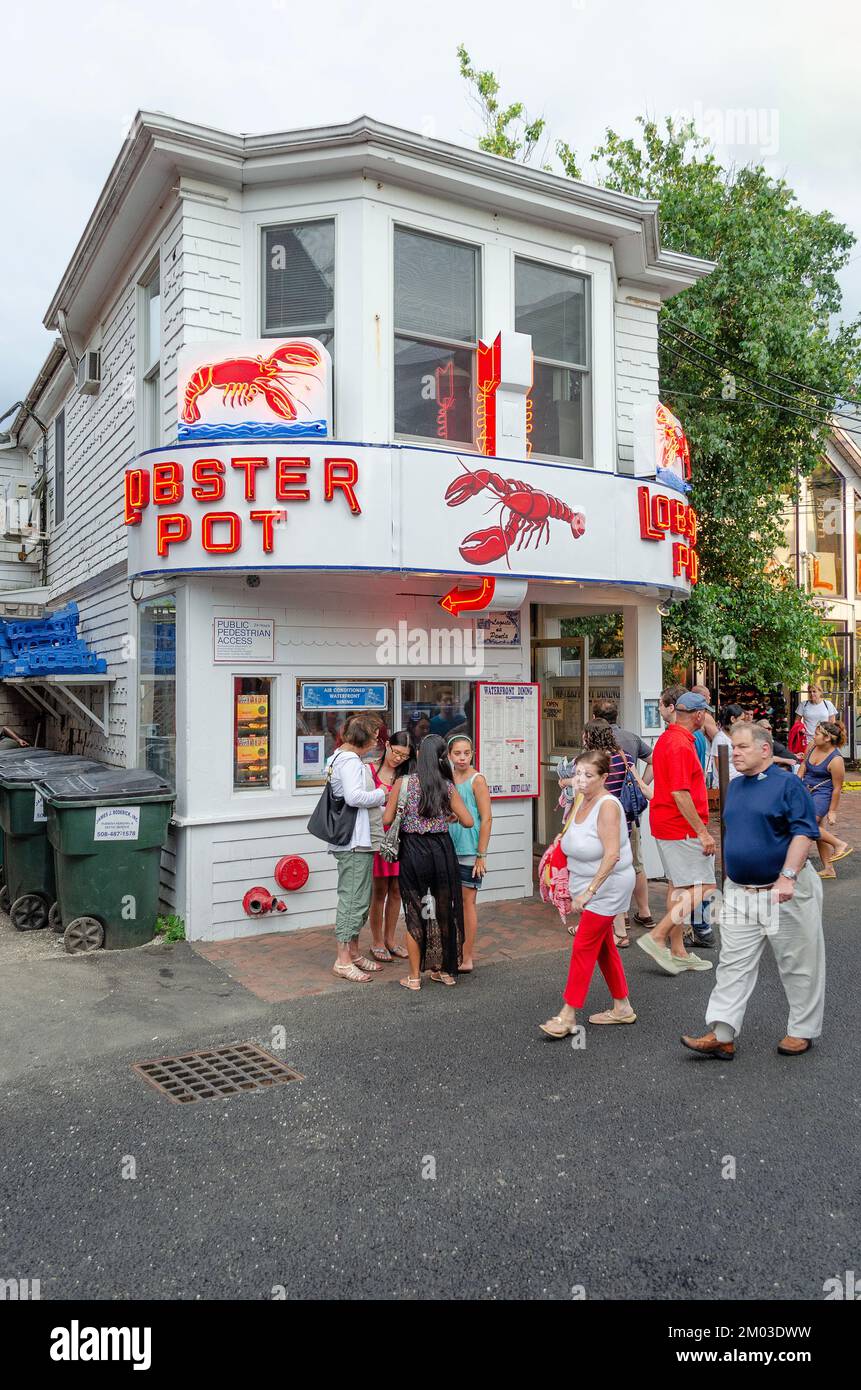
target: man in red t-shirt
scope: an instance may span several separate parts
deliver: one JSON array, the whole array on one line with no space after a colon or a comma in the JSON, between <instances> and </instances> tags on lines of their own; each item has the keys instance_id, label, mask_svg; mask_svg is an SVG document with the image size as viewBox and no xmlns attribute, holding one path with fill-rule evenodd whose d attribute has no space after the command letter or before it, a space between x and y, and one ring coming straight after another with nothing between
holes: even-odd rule
<instances>
[{"instance_id":1,"label":"man in red t-shirt","mask_svg":"<svg viewBox=\"0 0 861 1390\"><path fill-rule=\"evenodd\" d=\"M636 943L668 973L678 974L688 970L710 970L712 963L684 950L684 929L696 907L702 902L704 888L715 884L715 842L708 829L708 801L703 770L696 752L694 733L702 727L709 708L704 695L687 691L675 701L675 721L668 725L653 749L654 792L649 809L649 824L661 857L669 886L667 913L658 925Z\"/></svg>"}]
</instances>

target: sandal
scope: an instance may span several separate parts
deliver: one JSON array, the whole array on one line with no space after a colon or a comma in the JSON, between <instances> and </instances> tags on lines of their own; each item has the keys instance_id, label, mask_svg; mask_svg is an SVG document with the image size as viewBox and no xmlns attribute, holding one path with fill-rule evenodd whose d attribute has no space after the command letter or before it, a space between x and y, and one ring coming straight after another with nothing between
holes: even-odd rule
<instances>
[{"instance_id":1,"label":"sandal","mask_svg":"<svg viewBox=\"0 0 861 1390\"><path fill-rule=\"evenodd\" d=\"M387 947L372 947L370 949L370 955L377 961L384 963L390 963L394 958Z\"/></svg>"},{"instance_id":2,"label":"sandal","mask_svg":"<svg viewBox=\"0 0 861 1390\"><path fill-rule=\"evenodd\" d=\"M622 1015L618 1014L612 1009L607 1009L589 1017L589 1023L599 1025L632 1024L637 1021L637 1016L633 1009L627 1014Z\"/></svg>"},{"instance_id":3,"label":"sandal","mask_svg":"<svg viewBox=\"0 0 861 1390\"><path fill-rule=\"evenodd\" d=\"M366 957L360 956L354 958L353 963L361 970L371 973L375 973L380 971L382 967Z\"/></svg>"},{"instance_id":4,"label":"sandal","mask_svg":"<svg viewBox=\"0 0 861 1390\"><path fill-rule=\"evenodd\" d=\"M410 976L400 979L399 984L404 987L413 991L418 991L421 987L421 977L408 977Z\"/></svg>"},{"instance_id":5,"label":"sandal","mask_svg":"<svg viewBox=\"0 0 861 1390\"><path fill-rule=\"evenodd\" d=\"M576 1023L567 1022L561 1018L558 1014L539 1026L548 1036L560 1039L574 1032L576 1028ZM555 1028L550 1025L558 1025Z\"/></svg>"},{"instance_id":6,"label":"sandal","mask_svg":"<svg viewBox=\"0 0 861 1390\"><path fill-rule=\"evenodd\" d=\"M385 948L390 954L390 958L408 959L409 953L404 947L392 944L393 945L386 944Z\"/></svg>"},{"instance_id":7,"label":"sandal","mask_svg":"<svg viewBox=\"0 0 861 1390\"><path fill-rule=\"evenodd\" d=\"M839 852L832 855L831 863L833 864L838 861L841 860L850 855L854 852L854 847L847 844L846 848Z\"/></svg>"},{"instance_id":8,"label":"sandal","mask_svg":"<svg viewBox=\"0 0 861 1390\"><path fill-rule=\"evenodd\" d=\"M450 974L446 972L430 971L430 980L441 983L447 986L454 986L457 980Z\"/></svg>"},{"instance_id":9,"label":"sandal","mask_svg":"<svg viewBox=\"0 0 861 1390\"><path fill-rule=\"evenodd\" d=\"M823 879L833 880L837 878L836 872L832 870L827 870L823 869L823 870L818 871L818 876Z\"/></svg>"},{"instance_id":10,"label":"sandal","mask_svg":"<svg viewBox=\"0 0 861 1390\"><path fill-rule=\"evenodd\" d=\"M650 915L641 918L635 911L632 915L633 922L638 926L643 927L652 927L656 924L654 918Z\"/></svg>"},{"instance_id":11,"label":"sandal","mask_svg":"<svg viewBox=\"0 0 861 1390\"><path fill-rule=\"evenodd\" d=\"M355 962L351 962L348 966L337 962L333 968L333 972L340 977L351 982L370 982L370 975L364 973L360 970Z\"/></svg>"},{"instance_id":12,"label":"sandal","mask_svg":"<svg viewBox=\"0 0 861 1390\"><path fill-rule=\"evenodd\" d=\"M626 932L623 936L616 936L614 933L614 943L619 950L629 947L631 942Z\"/></svg>"}]
</instances>

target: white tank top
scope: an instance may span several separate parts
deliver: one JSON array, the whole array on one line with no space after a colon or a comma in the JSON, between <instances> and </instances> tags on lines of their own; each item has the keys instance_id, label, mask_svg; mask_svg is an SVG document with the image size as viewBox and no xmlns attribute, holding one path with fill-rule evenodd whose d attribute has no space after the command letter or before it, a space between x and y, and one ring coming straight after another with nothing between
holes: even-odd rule
<instances>
[{"instance_id":1,"label":"white tank top","mask_svg":"<svg viewBox=\"0 0 861 1390\"><path fill-rule=\"evenodd\" d=\"M587 909L601 915L610 916L628 909L635 881L632 854L625 815L620 800L608 793L598 798L586 820L579 825L572 820L561 841L562 852L567 856L571 897L575 897L587 888L597 873L604 855L604 849L598 830L597 820L601 805L607 800L618 807L620 830L620 858L608 877L587 905Z\"/></svg>"}]
</instances>

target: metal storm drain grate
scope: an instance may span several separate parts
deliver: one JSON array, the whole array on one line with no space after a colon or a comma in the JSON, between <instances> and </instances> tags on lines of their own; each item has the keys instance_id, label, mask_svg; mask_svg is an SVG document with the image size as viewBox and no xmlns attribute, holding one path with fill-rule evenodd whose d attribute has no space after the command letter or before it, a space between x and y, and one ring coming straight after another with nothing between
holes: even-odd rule
<instances>
[{"instance_id":1,"label":"metal storm drain grate","mask_svg":"<svg viewBox=\"0 0 861 1390\"><path fill-rule=\"evenodd\" d=\"M264 1089L304 1078L259 1046L246 1042L214 1049L136 1063L132 1069L151 1085L176 1103L182 1104Z\"/></svg>"}]
</instances>

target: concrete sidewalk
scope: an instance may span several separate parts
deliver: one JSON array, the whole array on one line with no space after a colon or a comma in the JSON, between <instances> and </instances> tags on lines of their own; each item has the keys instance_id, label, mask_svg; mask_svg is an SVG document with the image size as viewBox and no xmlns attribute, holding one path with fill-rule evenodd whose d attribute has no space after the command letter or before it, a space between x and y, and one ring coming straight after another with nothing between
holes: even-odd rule
<instances>
[{"instance_id":1,"label":"concrete sidewalk","mask_svg":"<svg viewBox=\"0 0 861 1390\"><path fill-rule=\"evenodd\" d=\"M335 955L333 927L234 938L228 941L191 943L195 951L223 969L228 976L269 1004L307 996L386 985L406 974L403 959L386 966L369 985L351 985L332 974ZM524 958L566 948L571 942L557 913L536 896L478 907L479 927L476 959L478 971L498 961ZM861 846L861 792L847 792L842 801L837 831L852 844ZM650 906L656 921L664 913L666 887L664 881L650 881ZM362 948L366 953L370 945L370 932L365 928L360 939ZM395 940L403 945L405 932L402 917ZM632 927L632 940L641 933Z\"/></svg>"}]
</instances>

